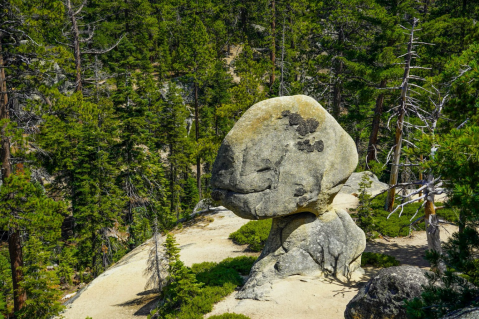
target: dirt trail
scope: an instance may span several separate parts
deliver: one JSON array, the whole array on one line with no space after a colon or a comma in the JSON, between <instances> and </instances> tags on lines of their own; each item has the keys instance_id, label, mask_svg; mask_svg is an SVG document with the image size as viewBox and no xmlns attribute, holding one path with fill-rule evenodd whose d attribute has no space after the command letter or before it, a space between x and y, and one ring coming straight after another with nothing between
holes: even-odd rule
<instances>
[{"instance_id":1,"label":"dirt trail","mask_svg":"<svg viewBox=\"0 0 479 319\"><path fill-rule=\"evenodd\" d=\"M293 276L273 284L272 301L235 300L233 293L215 306L213 312L206 316L228 312L242 313L253 319L263 319L272 318L279 319L300 318L305 319L322 317L330 319L343 318L343 312L348 302L357 292L358 283L344 284L324 278L300 276ZM66 319L84 319L88 316L94 319L123 319L144 318L156 304L156 294L144 290L146 279L143 275L148 254L149 243L147 242L134 250L96 279L71 303L63 314ZM227 211L200 218L195 224L174 232L181 249L181 259L188 265L205 261L220 261L228 257L259 254L245 252L246 247L235 245L228 239L228 235L247 222ZM395 256L404 264L422 267L427 267L427 263L422 257L427 246L425 232L414 232L411 238L392 239L388 242L380 240L368 245L366 251L382 252ZM354 196L348 197L343 196L336 199L335 205L345 209L357 205ZM361 282L366 281L376 270L367 268ZM451 234L454 230L454 226L446 226ZM447 233L442 231L443 240L448 237Z\"/></svg>"}]
</instances>

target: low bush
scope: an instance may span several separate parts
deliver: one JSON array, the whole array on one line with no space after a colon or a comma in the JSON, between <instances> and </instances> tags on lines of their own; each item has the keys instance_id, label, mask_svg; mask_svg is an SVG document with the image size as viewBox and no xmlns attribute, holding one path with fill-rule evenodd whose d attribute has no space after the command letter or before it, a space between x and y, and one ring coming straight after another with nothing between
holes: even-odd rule
<instances>
[{"instance_id":1,"label":"low bush","mask_svg":"<svg viewBox=\"0 0 479 319\"><path fill-rule=\"evenodd\" d=\"M233 240L237 244L243 245L248 244L250 250L258 252L262 250L267 239L271 228L272 222L271 218L265 220L251 221L242 226L241 228L234 232L229 235L229 238Z\"/></svg>"},{"instance_id":2,"label":"low bush","mask_svg":"<svg viewBox=\"0 0 479 319\"><path fill-rule=\"evenodd\" d=\"M362 254L361 261L361 267L370 266L378 268L385 268L394 266L398 266L401 264L400 263L395 257L379 253L365 252Z\"/></svg>"},{"instance_id":3,"label":"low bush","mask_svg":"<svg viewBox=\"0 0 479 319\"><path fill-rule=\"evenodd\" d=\"M390 213L383 209L386 197L386 193L371 200L369 204L370 213L372 217L372 223L371 227L373 233L385 235L390 237L407 236L410 230L408 226L411 222L411 219L415 214L417 210L422 203L413 203L405 206L400 217L401 210L400 209L391 215L389 219L387 218ZM445 208L437 211L437 215L446 220L452 222L457 221L457 216L453 209L449 208ZM425 230L424 220L420 223L416 224L415 228ZM424 208L422 208L414 218L415 219L424 214ZM436 206L442 206L441 202Z\"/></svg>"},{"instance_id":4,"label":"low bush","mask_svg":"<svg viewBox=\"0 0 479 319\"><path fill-rule=\"evenodd\" d=\"M212 311L213 305L234 291L239 286L243 284L243 278L239 275L247 275L250 271L253 264L256 258L244 256L233 258L227 258L219 263L213 262L205 262L191 265L191 268L184 266L184 271L189 272L195 276L195 279L189 281L194 281L199 288L194 294L190 294L189 291L181 291L181 289L170 289L173 283L163 289L164 292L174 292L178 297L185 294L189 294L189 298L184 298L180 305L176 307L165 307L157 309L151 313L151 318L159 318L158 315L165 319L200 319L205 314ZM233 314L226 314L219 318L246 319L249 317ZM168 297L173 300L178 299L177 296L171 295Z\"/></svg>"},{"instance_id":5,"label":"low bush","mask_svg":"<svg viewBox=\"0 0 479 319\"><path fill-rule=\"evenodd\" d=\"M224 265L225 267L234 269L235 270L241 275L249 275L251 269L253 265L257 258L256 257L248 256L238 256L240 257L231 258L231 257L227 258L220 262L220 265Z\"/></svg>"},{"instance_id":6,"label":"low bush","mask_svg":"<svg viewBox=\"0 0 479 319\"><path fill-rule=\"evenodd\" d=\"M243 284L243 281L240 275L235 269L229 268L217 263L207 262L208 263L197 264L192 266L192 270L196 275L197 281L203 283L208 286L222 286L227 283L231 283L235 287Z\"/></svg>"},{"instance_id":7,"label":"low bush","mask_svg":"<svg viewBox=\"0 0 479 319\"><path fill-rule=\"evenodd\" d=\"M226 314L217 315L209 317L211 319L250 319L250 318L246 316L241 314L231 313L224 313Z\"/></svg>"}]
</instances>

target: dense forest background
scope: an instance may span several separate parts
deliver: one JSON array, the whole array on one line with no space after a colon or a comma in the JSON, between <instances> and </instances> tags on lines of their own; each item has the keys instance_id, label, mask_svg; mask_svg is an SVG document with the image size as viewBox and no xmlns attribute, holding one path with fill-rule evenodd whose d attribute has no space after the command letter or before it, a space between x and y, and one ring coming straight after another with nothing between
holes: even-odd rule
<instances>
[{"instance_id":1,"label":"dense forest background","mask_svg":"<svg viewBox=\"0 0 479 319\"><path fill-rule=\"evenodd\" d=\"M415 38L411 93L419 108L426 112L435 110L435 102L447 97L437 127L423 126L420 112L405 113L401 182L419 178L423 166L406 165L441 158L426 168L440 171L450 181L459 174L464 183L454 183L456 204L464 199L464 216L474 216L477 203L477 161L479 70L479 2L471 0L195 0L2 0L0 4L0 109L2 180L0 197L0 315L17 311L18 318L48 318L59 311L58 296L62 287L94 278L129 251L150 238L154 231L171 229L181 218L187 218L199 200L210 198L209 177L218 147L226 134L249 107L265 98L306 93L320 102L355 140L360 159L358 170L371 170L384 181L389 181L391 148L395 145L395 117L404 71L404 54L408 51L409 30L414 18L418 19ZM459 160L453 156L467 154Z\"/></svg>"}]
</instances>

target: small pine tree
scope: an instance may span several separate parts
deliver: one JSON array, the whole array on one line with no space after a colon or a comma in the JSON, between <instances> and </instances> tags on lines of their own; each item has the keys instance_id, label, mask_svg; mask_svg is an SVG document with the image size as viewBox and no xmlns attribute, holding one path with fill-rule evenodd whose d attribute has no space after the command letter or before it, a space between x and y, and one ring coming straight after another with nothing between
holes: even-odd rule
<instances>
[{"instance_id":1,"label":"small pine tree","mask_svg":"<svg viewBox=\"0 0 479 319\"><path fill-rule=\"evenodd\" d=\"M47 267L51 260L51 255L45 247L41 240L32 234L24 247L25 265L23 269L25 275L24 280L21 284L22 288L26 291L28 299L16 318L23 319L31 318L42 319L47 319L58 314L64 308L58 300L61 293L58 289L59 280L55 271L48 271Z\"/></svg>"},{"instance_id":2,"label":"small pine tree","mask_svg":"<svg viewBox=\"0 0 479 319\"><path fill-rule=\"evenodd\" d=\"M359 200L359 206L357 210L357 223L360 228L364 231L368 239L372 237L373 218L372 217L371 209L369 206L371 195L367 191L371 186L372 182L366 172L362 174L361 182L359 184L360 189Z\"/></svg>"},{"instance_id":3,"label":"small pine tree","mask_svg":"<svg viewBox=\"0 0 479 319\"><path fill-rule=\"evenodd\" d=\"M175 239L172 234L168 234L165 244L165 255L168 261L168 272L169 274L167 278L168 285L164 288L162 301L160 304L159 312L161 319L168 313L170 313L179 309L193 299L197 295L198 295L203 284L197 282L196 277L191 271L179 258L179 249Z\"/></svg>"},{"instance_id":4,"label":"small pine tree","mask_svg":"<svg viewBox=\"0 0 479 319\"><path fill-rule=\"evenodd\" d=\"M58 276L60 279L61 283L72 285L72 277L74 273L74 265L78 262L74 255L73 249L67 246L64 246L59 257L59 266L57 272Z\"/></svg>"}]
</instances>

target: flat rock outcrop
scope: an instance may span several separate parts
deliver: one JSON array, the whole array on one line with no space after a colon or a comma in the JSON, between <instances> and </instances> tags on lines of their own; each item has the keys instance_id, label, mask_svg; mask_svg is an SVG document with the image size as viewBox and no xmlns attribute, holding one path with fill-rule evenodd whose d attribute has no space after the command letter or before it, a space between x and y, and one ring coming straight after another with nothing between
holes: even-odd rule
<instances>
[{"instance_id":1,"label":"flat rock outcrop","mask_svg":"<svg viewBox=\"0 0 479 319\"><path fill-rule=\"evenodd\" d=\"M342 194L355 194L353 193L359 194L361 190L359 184L362 180L363 175L367 175L371 182L371 186L366 190L371 195L375 195L389 188L388 184L379 181L376 175L369 171L353 173L351 175L345 183L340 192Z\"/></svg>"},{"instance_id":2,"label":"flat rock outcrop","mask_svg":"<svg viewBox=\"0 0 479 319\"><path fill-rule=\"evenodd\" d=\"M250 278L237 297L242 298L267 299L272 280L296 274L317 273L327 273L340 278L347 278L355 271L360 271L360 256L365 247L365 236L345 211L333 209L330 205L338 192L356 167L358 160L355 143L329 113L310 97L299 95L290 97L273 98L253 105L239 120L225 138L220 148L212 171L211 184L214 189L212 197L241 217L249 219L260 219L273 218L273 226L262 254L252 269Z\"/></svg>"},{"instance_id":3,"label":"flat rock outcrop","mask_svg":"<svg viewBox=\"0 0 479 319\"><path fill-rule=\"evenodd\" d=\"M428 284L428 280L425 274L426 272L418 267L408 266L399 266L395 267L391 267L380 270L377 275L367 282L367 283L349 303L344 314L346 319L363 319L378 318L407 319L404 300L410 300L420 296L423 290L422 286Z\"/></svg>"}]
</instances>

